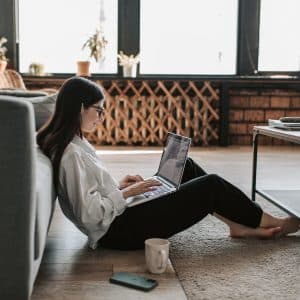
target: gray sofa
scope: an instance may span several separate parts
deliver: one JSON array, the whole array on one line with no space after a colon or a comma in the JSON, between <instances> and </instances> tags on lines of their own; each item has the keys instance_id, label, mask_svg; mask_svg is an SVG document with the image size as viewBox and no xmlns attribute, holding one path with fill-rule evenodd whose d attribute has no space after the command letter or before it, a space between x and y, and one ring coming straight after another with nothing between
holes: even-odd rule
<instances>
[{"instance_id":1,"label":"gray sofa","mask_svg":"<svg viewBox=\"0 0 300 300\"><path fill-rule=\"evenodd\" d=\"M29 102L33 104L35 121L35 129L38 130L48 119L54 110L56 101L57 93L49 95L43 92L37 91L30 91L26 90L26 91L18 89L0 89L0 99L12 99L23 100Z\"/></svg>"},{"instance_id":2,"label":"gray sofa","mask_svg":"<svg viewBox=\"0 0 300 300\"><path fill-rule=\"evenodd\" d=\"M34 282L39 269L54 208L56 195L54 190L52 178L52 167L49 159L37 149L35 138L35 130L36 126L33 105L28 101L11 96L0 96L0 201L1 205L0 216L0 299L13 300L29 299L32 292Z\"/></svg>"}]
</instances>

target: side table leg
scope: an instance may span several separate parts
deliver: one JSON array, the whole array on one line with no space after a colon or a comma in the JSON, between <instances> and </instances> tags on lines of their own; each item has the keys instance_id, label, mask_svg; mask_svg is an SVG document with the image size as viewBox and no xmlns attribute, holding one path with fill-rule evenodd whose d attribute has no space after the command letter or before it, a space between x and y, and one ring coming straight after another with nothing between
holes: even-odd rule
<instances>
[{"instance_id":1,"label":"side table leg","mask_svg":"<svg viewBox=\"0 0 300 300\"><path fill-rule=\"evenodd\" d=\"M253 159L252 176L252 201L255 201L256 193L256 181L257 163L258 138L258 134L255 130L253 133Z\"/></svg>"}]
</instances>

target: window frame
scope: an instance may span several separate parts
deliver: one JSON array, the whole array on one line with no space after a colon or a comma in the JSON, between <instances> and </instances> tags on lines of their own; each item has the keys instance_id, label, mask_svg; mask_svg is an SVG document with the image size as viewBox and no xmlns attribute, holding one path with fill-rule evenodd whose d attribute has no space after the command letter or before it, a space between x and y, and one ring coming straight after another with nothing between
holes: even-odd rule
<instances>
[{"instance_id":1,"label":"window frame","mask_svg":"<svg viewBox=\"0 0 300 300\"><path fill-rule=\"evenodd\" d=\"M137 78L141 78L149 79L154 78L171 79L184 78L188 79L203 78L225 78L254 77L264 78L273 75L286 75L296 77L300 77L300 71L272 72L258 71L259 26L260 12L260 0L238 0L238 25L236 75L215 75L163 74L154 74L140 75L138 66ZM138 54L140 50L139 42L140 30L140 0L118 0L118 53L121 49L126 53ZM19 0L0 0L3 13L3 16L0 12L0 36L6 36L8 39L8 57L10 60L10 66L19 71L19 61L18 25L18 13L17 9ZM122 68L118 65L118 72L113 74L93 74L93 78L103 78L112 79L122 77ZM74 74L68 73L55 73L50 77L68 77Z\"/></svg>"},{"instance_id":2,"label":"window frame","mask_svg":"<svg viewBox=\"0 0 300 300\"><path fill-rule=\"evenodd\" d=\"M279 70L269 71L258 71L258 74L265 76L267 76L278 75L278 74L287 76L300 77L300 67L298 71L283 71ZM260 24L260 8L259 6L258 24ZM258 27L258 31L257 36L258 40L257 42L259 46L259 29ZM257 71L258 69L258 61L259 51L258 49L257 58ZM261 0L259 0L259 5L261 5Z\"/></svg>"}]
</instances>

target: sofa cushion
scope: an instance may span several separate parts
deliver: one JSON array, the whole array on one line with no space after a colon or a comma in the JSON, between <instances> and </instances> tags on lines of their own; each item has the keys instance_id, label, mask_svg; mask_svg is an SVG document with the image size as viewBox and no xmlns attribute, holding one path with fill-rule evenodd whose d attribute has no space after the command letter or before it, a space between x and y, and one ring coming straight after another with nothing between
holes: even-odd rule
<instances>
[{"instance_id":1,"label":"sofa cushion","mask_svg":"<svg viewBox=\"0 0 300 300\"><path fill-rule=\"evenodd\" d=\"M4 95L20 97L32 97L43 96L47 96L48 94L48 93L40 91L33 91L21 89L10 88L6 88L4 89L0 89L0 95Z\"/></svg>"},{"instance_id":2,"label":"sofa cushion","mask_svg":"<svg viewBox=\"0 0 300 300\"><path fill-rule=\"evenodd\" d=\"M43 96L33 97L17 97L13 96L3 95L0 94L0 102L2 98L3 99L11 100L13 99L20 100L24 100L29 102L32 103L34 109L35 119L35 126L37 131L41 126L43 126L45 123L49 118L53 112L55 108L56 98L57 98L57 94Z\"/></svg>"},{"instance_id":3,"label":"sofa cushion","mask_svg":"<svg viewBox=\"0 0 300 300\"><path fill-rule=\"evenodd\" d=\"M37 130L45 124L52 114L54 112L57 95L58 94L55 94L51 95L28 98L28 102L29 101L33 104L35 116L36 131Z\"/></svg>"},{"instance_id":4,"label":"sofa cushion","mask_svg":"<svg viewBox=\"0 0 300 300\"><path fill-rule=\"evenodd\" d=\"M53 176L52 165L48 157L43 154L41 150L37 147L37 158L36 181L36 200L37 198L36 207L35 234L35 240L34 259L38 259L42 256L45 245L50 223L52 218L55 206L55 202L56 196L53 181Z\"/></svg>"}]
</instances>

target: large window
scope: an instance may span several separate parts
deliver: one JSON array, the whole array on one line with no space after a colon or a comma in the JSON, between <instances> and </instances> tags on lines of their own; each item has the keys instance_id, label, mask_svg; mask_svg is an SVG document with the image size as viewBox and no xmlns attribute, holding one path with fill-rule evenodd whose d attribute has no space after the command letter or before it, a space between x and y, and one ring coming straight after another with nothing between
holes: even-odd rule
<instances>
[{"instance_id":1,"label":"large window","mask_svg":"<svg viewBox=\"0 0 300 300\"><path fill-rule=\"evenodd\" d=\"M117 71L117 7L117 0L42 0L19 0L19 60L21 72L28 72L29 66L32 62L44 64L46 73L76 73L76 61L81 60L85 60L89 57L87 51L82 51L82 46L89 37L95 33L97 27L101 22L105 38L108 42L105 51L105 59L98 63L92 60L91 69L91 73L116 73Z\"/></svg>"},{"instance_id":2,"label":"large window","mask_svg":"<svg viewBox=\"0 0 300 300\"><path fill-rule=\"evenodd\" d=\"M259 71L300 71L300 20L299 16L300 8L300 0L261 0L260 24L259 45L259 60L258 67Z\"/></svg>"},{"instance_id":3,"label":"large window","mask_svg":"<svg viewBox=\"0 0 300 300\"><path fill-rule=\"evenodd\" d=\"M140 45L141 59L140 72L144 74L236 74L237 40L238 0L174 0L141 0L141 28Z\"/></svg>"}]
</instances>

